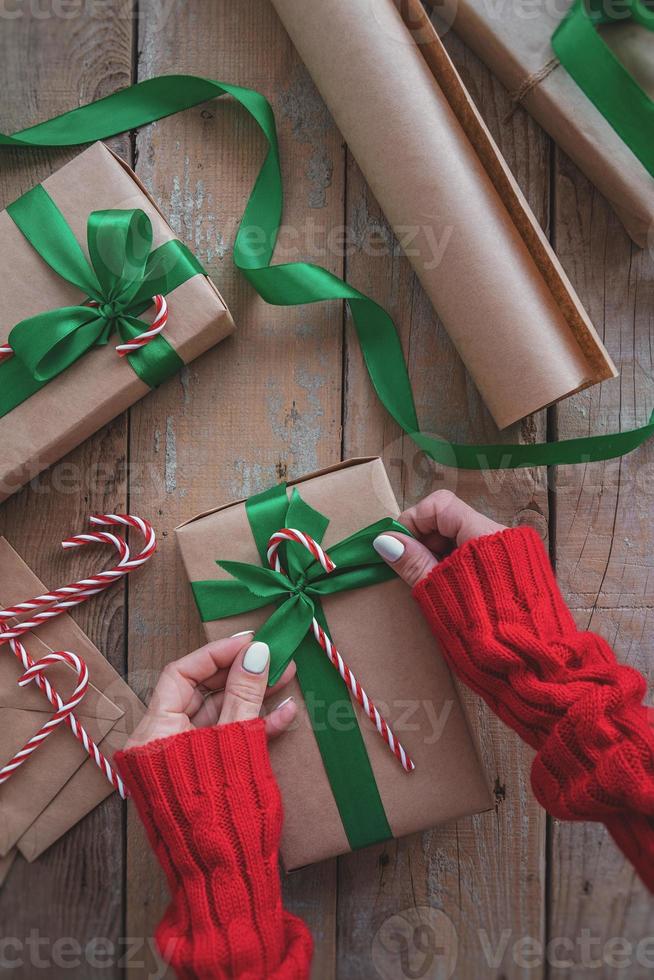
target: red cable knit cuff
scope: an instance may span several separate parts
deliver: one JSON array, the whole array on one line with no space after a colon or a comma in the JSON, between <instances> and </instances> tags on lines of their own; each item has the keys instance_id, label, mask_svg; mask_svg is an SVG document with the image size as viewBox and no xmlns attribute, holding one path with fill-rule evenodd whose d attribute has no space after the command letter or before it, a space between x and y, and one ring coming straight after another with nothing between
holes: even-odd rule
<instances>
[{"instance_id":1,"label":"red cable knit cuff","mask_svg":"<svg viewBox=\"0 0 654 980\"><path fill-rule=\"evenodd\" d=\"M559 636L577 628L559 591L550 562L540 538L532 528L521 527L502 531L470 540L437 565L414 589L414 595L426 612L438 635L448 636L453 632L465 633L469 637L479 634L484 636L499 623L503 625L514 623L537 635L545 625L550 635L554 629Z\"/></svg>"},{"instance_id":2,"label":"red cable knit cuff","mask_svg":"<svg viewBox=\"0 0 654 980\"><path fill-rule=\"evenodd\" d=\"M194 730L119 753L115 759L147 831L149 840L166 874L173 901L156 934L162 954L180 978L209 978L238 977L244 980L306 978L313 946L304 923L283 911L278 868L278 845L282 823L281 798L270 764L263 720Z\"/></svg>"}]
</instances>

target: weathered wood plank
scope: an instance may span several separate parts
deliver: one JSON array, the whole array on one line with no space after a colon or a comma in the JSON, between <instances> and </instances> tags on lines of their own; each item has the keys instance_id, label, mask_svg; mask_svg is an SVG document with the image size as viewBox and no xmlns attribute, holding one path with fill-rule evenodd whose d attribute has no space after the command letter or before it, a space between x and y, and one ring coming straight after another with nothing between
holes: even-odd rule
<instances>
[{"instance_id":1,"label":"weathered wood plank","mask_svg":"<svg viewBox=\"0 0 654 980\"><path fill-rule=\"evenodd\" d=\"M20 955L22 966L12 969L12 977L31 978L48 963L52 973L64 968L67 977L91 980L97 977L118 978L122 925L123 807L116 797L106 802L33 865L17 859L0 894L0 920L4 937L11 936L25 944ZM10 132L100 96L131 81L131 23L120 0L111 0L97 17L90 17L80 8L72 18L56 16L54 7L19 6L17 18L2 18L0 76L7 96L3 102L1 130ZM85 527L88 513L125 508L126 418L120 418L0 507L0 529L46 583L57 584L82 576L99 561L89 551L61 553L60 539ZM81 609L75 618L118 670L124 668L124 591L115 588ZM0 172L0 203L3 207L76 154L72 151L3 151ZM115 948L102 965L86 955L87 943L103 937ZM129 140L117 139L110 144L129 159Z\"/></svg>"},{"instance_id":2,"label":"weathered wood plank","mask_svg":"<svg viewBox=\"0 0 654 980\"><path fill-rule=\"evenodd\" d=\"M578 467L559 468L555 490L557 571L564 593L581 628L597 631L612 644L619 659L641 670L653 683L654 641L654 575L651 476L654 464L654 449L650 443L624 459ZM654 400L652 350L654 323L654 254L633 247L605 201L563 155L557 153L555 231L559 254L622 374L620 378L574 397L555 410L560 439L630 428L647 420ZM651 952L637 945L654 930L654 902L601 825L556 823L553 829L551 935L563 938L561 959L572 964L557 970L557 976L579 980L593 970L596 977L642 979L652 974Z\"/></svg>"},{"instance_id":3,"label":"weathered wood plank","mask_svg":"<svg viewBox=\"0 0 654 980\"><path fill-rule=\"evenodd\" d=\"M496 786L496 811L417 837L340 859L338 976L344 980L367 980L375 969L383 978L403 976L399 954L403 943L414 956L411 966L426 976L446 976L448 962L458 980L478 980L479 976L543 977L543 964L528 970L513 958L513 944L525 937L544 938L544 817L529 792L530 753L475 697L467 696L472 723L482 748L485 766ZM545 438L544 414L500 435L481 402L449 340L410 269L353 161L348 166L347 218L356 248L347 263L348 279L391 311L402 334L423 427L460 442L527 441ZM345 454L382 452L399 500L407 506L438 487L452 489L478 508L507 524L529 522L547 537L547 493L543 472L475 474L439 467L424 458L387 418L372 393L353 334L347 330ZM453 36L446 39L448 47L541 222L548 222L548 141L522 112L504 124L510 106L503 90ZM394 914L417 908L419 913L408 911L409 926L401 927ZM430 945L440 949L430 962ZM383 941L390 926L396 937Z\"/></svg>"},{"instance_id":4,"label":"weathered wood plank","mask_svg":"<svg viewBox=\"0 0 654 980\"><path fill-rule=\"evenodd\" d=\"M340 447L342 313L338 305L286 310L268 307L235 275L231 259L233 236L265 151L264 140L242 110L222 99L154 126L137 137L137 171L156 197L178 233L199 253L228 301L237 324L237 334L143 402L132 414L131 458L138 468L131 476L132 505L152 515L163 535L161 551L148 576L135 583L130 594L130 679L144 695L163 665L201 642L201 633L171 533L176 524L202 510L256 492L269 484L338 460ZM286 192L285 227L277 260L319 257L338 273L342 260L325 254L325 239L331 227L342 223L344 158L340 141L268 0L243 0L239 3L173 2L164 30L152 28L158 3L141 2L140 78L161 72L188 71L254 87L270 97L279 123ZM292 875L284 885L289 906L308 920L316 939L316 977L333 975L335 932L335 863ZM132 815L130 822L127 931L131 935L149 935L165 903L165 890Z\"/></svg>"}]
</instances>

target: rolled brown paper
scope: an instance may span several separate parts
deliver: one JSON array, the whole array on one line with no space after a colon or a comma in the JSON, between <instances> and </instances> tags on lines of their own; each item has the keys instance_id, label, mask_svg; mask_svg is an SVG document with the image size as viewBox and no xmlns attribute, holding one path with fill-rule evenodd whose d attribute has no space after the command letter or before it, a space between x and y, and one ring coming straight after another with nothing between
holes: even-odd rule
<instances>
[{"instance_id":1,"label":"rolled brown paper","mask_svg":"<svg viewBox=\"0 0 654 980\"><path fill-rule=\"evenodd\" d=\"M414 234L408 256L436 310L500 429L590 384L616 373L587 317L576 334L561 299L562 287L577 320L585 316L558 266L555 285L546 281L479 155L441 86L449 80L437 78L392 0L273 0L273 3L398 238Z\"/></svg>"}]
</instances>

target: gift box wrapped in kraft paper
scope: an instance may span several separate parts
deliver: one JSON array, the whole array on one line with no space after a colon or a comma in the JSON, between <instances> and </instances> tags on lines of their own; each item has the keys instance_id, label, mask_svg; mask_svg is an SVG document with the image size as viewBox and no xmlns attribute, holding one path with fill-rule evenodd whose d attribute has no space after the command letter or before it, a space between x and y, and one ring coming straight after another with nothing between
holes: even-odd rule
<instances>
[{"instance_id":1,"label":"gift box wrapped in kraft paper","mask_svg":"<svg viewBox=\"0 0 654 980\"><path fill-rule=\"evenodd\" d=\"M179 241L132 171L102 144L95 144L0 213L0 437L0 500L12 493L196 357L232 332L234 324L220 295L190 251ZM137 343L158 320L164 329L142 346L122 354L115 348ZM155 309L152 297L161 296Z\"/></svg>"},{"instance_id":2,"label":"gift box wrapped in kraft paper","mask_svg":"<svg viewBox=\"0 0 654 980\"><path fill-rule=\"evenodd\" d=\"M275 7L400 242L411 240L407 255L486 404L500 429L588 385L616 375L615 369L589 319L488 132L418 0L400 4L411 31L392 0L272 0Z\"/></svg>"},{"instance_id":3,"label":"gift box wrapped in kraft paper","mask_svg":"<svg viewBox=\"0 0 654 980\"><path fill-rule=\"evenodd\" d=\"M472 0L439 0L431 4L444 27L452 27L503 83L516 103L524 107L607 198L633 240L642 247L646 246L654 224L654 178L602 111L585 93L558 58L552 44L555 32L578 0L535 0L495 3ZM625 68L648 98L654 100L654 32L629 17L628 4L605 3L604 10L616 10L619 20L599 25L598 33L617 63ZM622 98L623 113L630 110L628 93L618 93L612 77L607 75L603 83L606 93ZM651 139L651 123L643 125L643 137ZM612 76L617 67L613 64L608 66Z\"/></svg>"},{"instance_id":4,"label":"gift box wrapped in kraft paper","mask_svg":"<svg viewBox=\"0 0 654 980\"><path fill-rule=\"evenodd\" d=\"M293 658L298 673L287 689L298 700L299 716L292 729L270 745L273 767L283 795L285 817L282 841L282 859L287 871L393 837L399 837L492 807L491 796L452 677L409 590L377 556L371 543L376 534L393 527L399 510L380 459L350 461L198 517L177 529L179 548L208 639L217 639L251 628L271 649L271 684ZM393 732L398 755L403 750L416 767L408 772L351 692L312 632L312 618L317 621ZM336 567L328 573L305 546L294 541L283 544L278 553L283 573L271 571L266 555L270 536L289 526L322 546Z\"/></svg>"},{"instance_id":5,"label":"gift box wrapped in kraft paper","mask_svg":"<svg viewBox=\"0 0 654 980\"><path fill-rule=\"evenodd\" d=\"M60 725L0 787L0 885L9 870L14 857L19 853L30 862L37 858L115 790L66 725ZM146 711L139 699L69 615L63 614L46 622L35 632L26 633L23 640L28 653L36 662L54 651L69 650L82 658L89 670L90 686L74 715L109 760L122 747ZM6 765L52 716L54 708L34 683L19 688L18 681L24 669L7 642L0 646L0 768ZM0 607L7 609L46 592L45 586L5 539L0 538ZM67 664L58 664L48 671L48 679L64 698L75 688L75 675Z\"/></svg>"}]
</instances>

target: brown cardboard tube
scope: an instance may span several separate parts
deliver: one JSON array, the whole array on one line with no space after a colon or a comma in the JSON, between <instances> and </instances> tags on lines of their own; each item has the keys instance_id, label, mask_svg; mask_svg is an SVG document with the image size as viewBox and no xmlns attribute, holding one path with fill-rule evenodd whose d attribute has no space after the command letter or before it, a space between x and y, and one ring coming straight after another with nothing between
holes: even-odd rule
<instances>
[{"instance_id":1,"label":"brown cardboard tube","mask_svg":"<svg viewBox=\"0 0 654 980\"><path fill-rule=\"evenodd\" d=\"M498 426L503 427L590 384L615 374L615 369L524 202L518 201L524 222L512 216L501 186L506 183L506 166L477 116L436 35L416 41L392 0L276 0L272 1L397 236L412 243L407 255ZM401 5L415 17L425 16L418 2Z\"/></svg>"}]
</instances>

